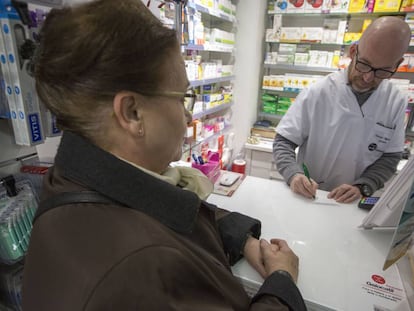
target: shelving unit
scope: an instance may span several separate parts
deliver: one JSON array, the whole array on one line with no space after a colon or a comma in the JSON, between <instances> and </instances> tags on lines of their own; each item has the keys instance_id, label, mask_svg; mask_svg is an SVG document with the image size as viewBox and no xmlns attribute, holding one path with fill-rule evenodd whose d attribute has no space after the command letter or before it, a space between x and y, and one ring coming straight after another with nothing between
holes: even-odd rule
<instances>
[{"instance_id":1,"label":"shelving unit","mask_svg":"<svg viewBox=\"0 0 414 311\"><path fill-rule=\"evenodd\" d=\"M229 82L234 80L234 76L232 75L228 76L227 76L212 78L207 79L191 80L190 82L190 86L193 87L197 87L216 83Z\"/></svg>"},{"instance_id":2,"label":"shelving unit","mask_svg":"<svg viewBox=\"0 0 414 311\"><path fill-rule=\"evenodd\" d=\"M263 50L262 73L259 79L260 91L258 95L256 121L270 121L272 125L269 132L262 128L256 130L252 127L251 134L264 135L259 144L245 144L247 163L247 170L250 175L266 178L282 178L277 173L277 169L272 156L273 139L267 135L275 135L274 128L283 116L282 112L270 113L263 110L263 94L267 94L284 99L288 98L293 101L303 88L289 88L285 84L280 85L276 79L272 85L264 83L263 77L272 75L281 76L286 74L310 76L315 75L324 76L345 67L346 63L337 62L338 66L312 66L292 63L271 62L275 58L269 57L268 52L278 52L281 44L290 44L306 46L311 50L320 51L337 51L339 58L347 56L352 42L344 42L343 38L327 40L325 36L322 42L314 42L310 41L304 42L292 40L282 40L280 31L278 40L274 40L268 29L274 29L275 14L281 16L277 20L281 19L280 27L321 27L325 24L331 25L342 21L343 32L360 32L366 19L374 19L383 15L406 16L407 12L373 13L350 13L346 12L324 13L284 13L268 11L263 44ZM397 72L392 78L407 79L414 83L414 72ZM407 130L407 139L414 141L414 132ZM414 124L414 117L412 112L410 121ZM408 53L414 52L414 47L410 47Z\"/></svg>"},{"instance_id":3,"label":"shelving unit","mask_svg":"<svg viewBox=\"0 0 414 311\"><path fill-rule=\"evenodd\" d=\"M187 67L187 75L193 92L197 95L196 102L193 107L187 107L192 114L195 129L193 137L187 138L183 148L183 159L190 159L190 152L199 151L207 145L217 146L216 142L219 137L226 134L231 128L231 108L234 104L231 93L235 76L233 72L234 56L234 39L236 28L235 5L230 8L223 8L213 7L213 1L189 1L182 11L181 23L182 33L182 51ZM214 124L214 133L204 131L204 124ZM196 127L201 123L203 127L199 132Z\"/></svg>"},{"instance_id":4,"label":"shelving unit","mask_svg":"<svg viewBox=\"0 0 414 311\"><path fill-rule=\"evenodd\" d=\"M363 13L338 12L328 13L323 12L315 13L283 13L272 11L267 12L268 19L264 43L266 54L262 68L262 78L267 76L290 75L318 75L323 76L346 67L349 60L346 60L350 47L354 41L358 39L351 36L352 33L360 33L369 24L367 20L373 20L381 16L388 15L405 17L408 13L406 12L385 12ZM285 45L283 44L294 45L298 48L306 48L311 51L325 51L320 53L326 57L327 61L327 66L317 66L315 63L311 64L296 64L296 59L289 58L289 62L282 62L288 58L283 55L288 54L284 51L280 52L280 47ZM263 85L260 93L257 114L259 120L267 119L271 121L276 125L283 115L283 111L280 113L267 113L263 111L262 100L262 95L267 93L272 95L289 98L293 101L303 87L296 90L287 90L285 86L271 86ZM332 25L338 25L337 29L331 29L336 32L336 37L327 37L323 31L323 38L310 37L309 40L301 40L304 38L286 37L292 34L289 31L296 28L332 27ZM410 80L410 84L414 82L414 72L397 72L392 78ZM407 130L407 138L413 141L414 133ZM274 38L274 34L267 29L278 30L279 38ZM410 46L408 53L414 52L414 47ZM273 57L277 55L276 61ZM335 55L330 54L335 51Z\"/></svg>"}]
</instances>

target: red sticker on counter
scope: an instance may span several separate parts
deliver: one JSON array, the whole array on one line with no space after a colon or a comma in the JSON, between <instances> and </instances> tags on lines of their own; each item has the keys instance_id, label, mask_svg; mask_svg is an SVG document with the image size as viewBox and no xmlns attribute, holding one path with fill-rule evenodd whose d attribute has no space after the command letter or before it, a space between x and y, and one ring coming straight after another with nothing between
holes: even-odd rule
<instances>
[{"instance_id":1,"label":"red sticker on counter","mask_svg":"<svg viewBox=\"0 0 414 311\"><path fill-rule=\"evenodd\" d=\"M385 280L382 276L378 275L372 275L371 277L373 281L374 281L379 284L385 284L386 281Z\"/></svg>"}]
</instances>

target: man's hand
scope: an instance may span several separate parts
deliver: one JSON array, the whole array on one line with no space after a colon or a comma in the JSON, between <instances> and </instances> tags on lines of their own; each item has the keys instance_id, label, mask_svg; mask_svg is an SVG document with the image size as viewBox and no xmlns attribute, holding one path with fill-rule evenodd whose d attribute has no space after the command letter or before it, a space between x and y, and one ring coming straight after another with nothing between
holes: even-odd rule
<instances>
[{"instance_id":1,"label":"man's hand","mask_svg":"<svg viewBox=\"0 0 414 311\"><path fill-rule=\"evenodd\" d=\"M361 194L359 189L357 186L353 186L348 184L342 184L334 189L328 194L328 198L333 199L337 202L340 203L350 203L355 201L356 200L361 198Z\"/></svg>"},{"instance_id":2,"label":"man's hand","mask_svg":"<svg viewBox=\"0 0 414 311\"><path fill-rule=\"evenodd\" d=\"M318 188L318 184L314 181L311 178L311 181L303 174L298 173L291 178L290 183L290 187L293 192L297 194L299 194L311 199L315 197L316 193L316 191Z\"/></svg>"}]
</instances>

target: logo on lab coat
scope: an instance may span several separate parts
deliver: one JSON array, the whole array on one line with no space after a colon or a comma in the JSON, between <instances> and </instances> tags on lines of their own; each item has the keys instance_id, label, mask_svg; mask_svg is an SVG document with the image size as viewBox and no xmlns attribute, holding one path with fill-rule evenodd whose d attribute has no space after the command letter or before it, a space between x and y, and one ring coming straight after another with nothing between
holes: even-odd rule
<instances>
[{"instance_id":1,"label":"logo on lab coat","mask_svg":"<svg viewBox=\"0 0 414 311\"><path fill-rule=\"evenodd\" d=\"M377 144L373 143L371 143L368 147L369 150L372 151L373 151L377 149Z\"/></svg>"}]
</instances>

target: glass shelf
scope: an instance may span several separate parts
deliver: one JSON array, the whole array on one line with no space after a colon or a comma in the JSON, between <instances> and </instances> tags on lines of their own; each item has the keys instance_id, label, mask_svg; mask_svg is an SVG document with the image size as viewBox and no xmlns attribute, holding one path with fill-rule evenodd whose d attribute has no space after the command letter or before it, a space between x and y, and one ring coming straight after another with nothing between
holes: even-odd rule
<instances>
[{"instance_id":1,"label":"glass shelf","mask_svg":"<svg viewBox=\"0 0 414 311\"><path fill-rule=\"evenodd\" d=\"M295 95L299 94L301 90L297 91L287 90L283 88L264 87L263 87L262 86L262 90L266 92L277 93L284 93L295 94Z\"/></svg>"},{"instance_id":2,"label":"glass shelf","mask_svg":"<svg viewBox=\"0 0 414 311\"><path fill-rule=\"evenodd\" d=\"M221 11L212 9L198 4L190 4L189 2L188 6L202 13L210 15L212 17L229 22L234 23L236 20L235 16L231 15Z\"/></svg>"},{"instance_id":3,"label":"glass shelf","mask_svg":"<svg viewBox=\"0 0 414 311\"><path fill-rule=\"evenodd\" d=\"M187 139L186 143L183 147L182 152L185 153L189 151L191 149L201 144L217 138L221 135L222 135L229 131L232 127L232 125L229 125L222 130L206 138L199 140L195 141L192 139Z\"/></svg>"},{"instance_id":4,"label":"glass shelf","mask_svg":"<svg viewBox=\"0 0 414 311\"><path fill-rule=\"evenodd\" d=\"M274 41L266 41L266 43L271 44L289 44L304 45L308 44L309 45L320 46L333 47L337 47L350 46L354 43L331 43L313 42L292 42Z\"/></svg>"},{"instance_id":5,"label":"glass shelf","mask_svg":"<svg viewBox=\"0 0 414 311\"><path fill-rule=\"evenodd\" d=\"M184 48L186 50L205 51L214 52L233 53L234 51L234 47L230 46L229 47L225 46L213 45L207 44L209 45L201 45L187 44L189 45L185 45Z\"/></svg>"},{"instance_id":6,"label":"glass shelf","mask_svg":"<svg viewBox=\"0 0 414 311\"><path fill-rule=\"evenodd\" d=\"M224 110L232 106L233 104L233 102L229 102L229 103L220 104L212 108L207 109L201 112L196 113L192 115L193 120L195 119L199 119L203 117L214 113L220 111Z\"/></svg>"},{"instance_id":7,"label":"glass shelf","mask_svg":"<svg viewBox=\"0 0 414 311\"><path fill-rule=\"evenodd\" d=\"M235 76L233 75L228 75L230 76L225 76L213 78L197 80L194 80L190 81L190 86L194 87L211 84L216 83L225 82L234 80Z\"/></svg>"},{"instance_id":8,"label":"glass shelf","mask_svg":"<svg viewBox=\"0 0 414 311\"><path fill-rule=\"evenodd\" d=\"M340 69L325 67L302 66L287 65L281 64L280 64L264 64L264 68L273 69L293 70L298 71L317 72L329 72L327 73L334 72L340 70Z\"/></svg>"},{"instance_id":9,"label":"glass shelf","mask_svg":"<svg viewBox=\"0 0 414 311\"><path fill-rule=\"evenodd\" d=\"M337 16L348 17L357 16L368 16L401 15L405 15L411 12L373 12L369 13L365 12L331 12L327 11L323 12L316 12L312 13L308 12L298 12L292 13L282 12L272 11L268 11L268 14L271 15L279 14L285 16L301 16L305 17L314 16Z\"/></svg>"},{"instance_id":10,"label":"glass shelf","mask_svg":"<svg viewBox=\"0 0 414 311\"><path fill-rule=\"evenodd\" d=\"M258 115L260 117L266 117L280 120L283 116L283 115L272 114L261 112L259 112Z\"/></svg>"}]
</instances>

